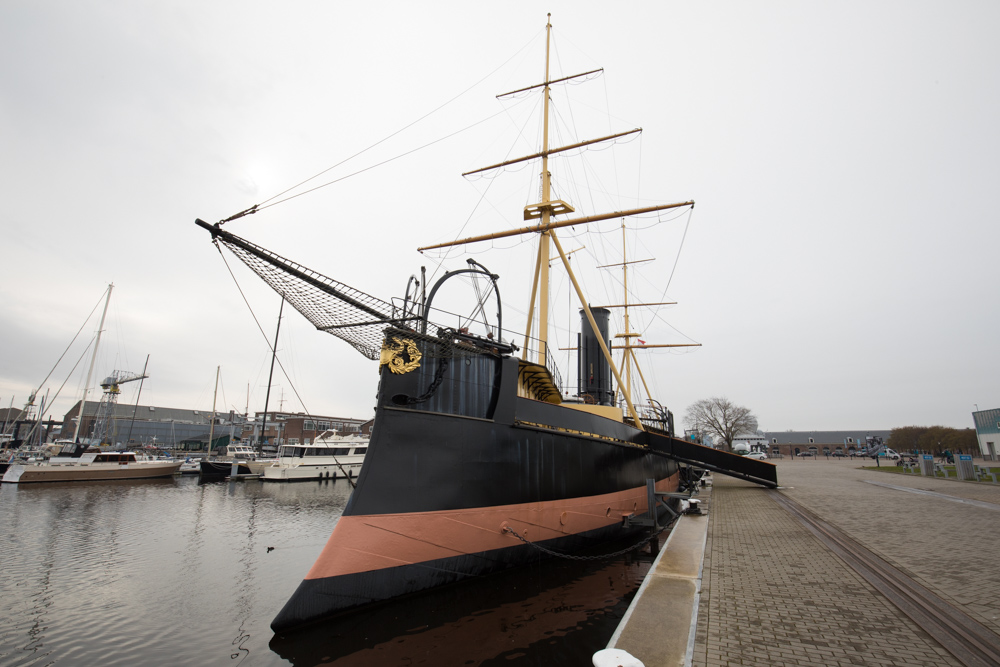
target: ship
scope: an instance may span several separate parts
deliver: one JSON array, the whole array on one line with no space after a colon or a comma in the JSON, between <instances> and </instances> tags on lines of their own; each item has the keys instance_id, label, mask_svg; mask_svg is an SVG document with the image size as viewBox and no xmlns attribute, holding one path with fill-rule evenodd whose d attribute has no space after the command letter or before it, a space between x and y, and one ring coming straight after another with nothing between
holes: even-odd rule
<instances>
[{"instance_id":1,"label":"ship","mask_svg":"<svg viewBox=\"0 0 1000 667\"><path fill-rule=\"evenodd\" d=\"M771 487L778 485L773 465L718 451L674 436L673 413L651 398L638 406L611 349L622 349L626 373L634 350L644 348L627 329L616 347L609 331L610 308L592 307L580 288L557 232L561 228L694 206L693 200L577 217L573 205L552 197L548 157L622 135L550 148L548 127L550 86L576 77L549 78L551 20L547 21L544 82L514 92L539 92L543 101L543 133L538 153L485 168L494 170L519 161L540 161L540 201L522 210L528 226L418 249L424 251L517 235L536 234L539 244L524 336L505 329L497 276L475 259L441 277L430 289L411 279L403 298L388 302L297 263L224 229L226 223L256 212L256 206L213 224L197 219L218 247L226 247L320 330L335 335L378 364L379 380L375 417L366 456L349 501L312 568L270 624L279 634L375 603L534 562L540 558L593 552L605 545L630 541L629 549L650 542L651 534L674 509L670 498L695 484L703 470L716 470ZM548 274L550 262L562 262L579 300L580 331L577 343L577 395L565 391L548 337ZM457 321L434 304L443 284L458 277L475 283L472 315Z\"/></svg>"}]
</instances>

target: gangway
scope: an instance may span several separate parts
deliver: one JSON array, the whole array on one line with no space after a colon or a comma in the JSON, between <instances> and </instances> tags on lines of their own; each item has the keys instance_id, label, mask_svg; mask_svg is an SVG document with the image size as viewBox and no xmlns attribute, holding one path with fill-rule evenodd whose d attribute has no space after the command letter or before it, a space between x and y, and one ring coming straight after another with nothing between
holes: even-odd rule
<instances>
[{"instance_id":1,"label":"gangway","mask_svg":"<svg viewBox=\"0 0 1000 667\"><path fill-rule=\"evenodd\" d=\"M721 474L734 477L770 488L778 487L775 464L715 449L677 438L659 434L651 431L645 431L645 443L653 453L693 466Z\"/></svg>"}]
</instances>

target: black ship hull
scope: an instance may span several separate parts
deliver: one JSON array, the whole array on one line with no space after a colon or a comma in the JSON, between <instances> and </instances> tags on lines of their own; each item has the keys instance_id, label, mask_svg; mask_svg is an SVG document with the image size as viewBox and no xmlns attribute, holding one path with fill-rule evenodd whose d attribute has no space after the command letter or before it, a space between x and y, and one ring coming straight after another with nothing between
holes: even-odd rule
<instances>
[{"instance_id":1,"label":"black ship hull","mask_svg":"<svg viewBox=\"0 0 1000 667\"><path fill-rule=\"evenodd\" d=\"M624 527L623 517L647 512L646 479L654 479L658 491L676 492L681 476L678 462L654 454L644 446L647 433L635 426L573 407L518 397L518 359L452 348L446 352L424 342L426 363L415 372L396 376L383 366L379 403L368 453L353 495L315 565L272 623L274 631L286 630L365 605L527 563L542 557L541 548L571 553L640 531ZM432 396L412 403L407 397L421 396L437 380Z\"/></svg>"}]
</instances>

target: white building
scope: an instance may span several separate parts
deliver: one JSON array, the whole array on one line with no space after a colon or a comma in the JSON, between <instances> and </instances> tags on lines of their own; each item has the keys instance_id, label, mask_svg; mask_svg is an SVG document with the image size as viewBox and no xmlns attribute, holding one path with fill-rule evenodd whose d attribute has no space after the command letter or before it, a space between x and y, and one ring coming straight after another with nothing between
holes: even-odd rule
<instances>
[{"instance_id":1,"label":"white building","mask_svg":"<svg viewBox=\"0 0 1000 667\"><path fill-rule=\"evenodd\" d=\"M973 412L972 414L974 421L980 452L985 459L997 461L997 452L1000 448L1000 408Z\"/></svg>"}]
</instances>

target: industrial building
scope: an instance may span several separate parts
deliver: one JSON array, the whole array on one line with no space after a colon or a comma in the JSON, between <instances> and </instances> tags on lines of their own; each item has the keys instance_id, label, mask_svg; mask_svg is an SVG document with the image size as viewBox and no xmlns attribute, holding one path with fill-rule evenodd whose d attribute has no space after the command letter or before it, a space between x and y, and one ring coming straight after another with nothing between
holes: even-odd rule
<instances>
[{"instance_id":1,"label":"industrial building","mask_svg":"<svg viewBox=\"0 0 1000 667\"><path fill-rule=\"evenodd\" d=\"M205 451L211 434L213 449L234 440L256 440L264 423L263 412L256 413L253 419L234 411L216 413L213 425L212 411L173 408L145 405L122 405L96 401L87 401L83 413L79 437L97 439L116 448L134 448L146 446L197 451ZM268 410L263 439L270 445L309 443L320 434L333 429L342 434L364 432L373 420L313 415ZM81 407L79 400L64 417L62 430L54 437L72 439Z\"/></svg>"}]
</instances>

